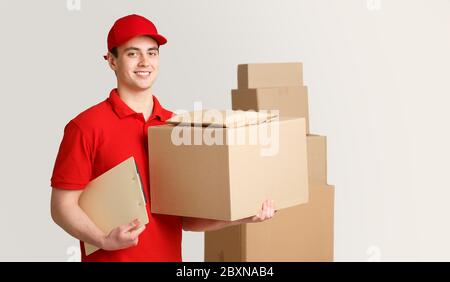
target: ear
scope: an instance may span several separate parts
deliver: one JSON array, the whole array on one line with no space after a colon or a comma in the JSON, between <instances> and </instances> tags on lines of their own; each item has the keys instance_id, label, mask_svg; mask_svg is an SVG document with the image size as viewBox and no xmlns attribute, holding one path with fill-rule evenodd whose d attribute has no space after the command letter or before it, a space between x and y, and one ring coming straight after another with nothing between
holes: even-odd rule
<instances>
[{"instance_id":1,"label":"ear","mask_svg":"<svg viewBox=\"0 0 450 282\"><path fill-rule=\"evenodd\" d=\"M117 69L117 58L115 57L114 56L111 52L108 52L106 56L107 56L107 60L110 67L113 71L116 71Z\"/></svg>"}]
</instances>

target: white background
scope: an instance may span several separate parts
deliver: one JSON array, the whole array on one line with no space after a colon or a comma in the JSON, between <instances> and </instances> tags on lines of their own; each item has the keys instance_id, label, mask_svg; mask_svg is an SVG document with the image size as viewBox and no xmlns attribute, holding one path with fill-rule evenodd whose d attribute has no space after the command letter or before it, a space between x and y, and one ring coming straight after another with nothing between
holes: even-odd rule
<instances>
[{"instance_id":1,"label":"white background","mask_svg":"<svg viewBox=\"0 0 450 282\"><path fill-rule=\"evenodd\" d=\"M310 111L311 133L328 135L328 157L329 183L336 185L335 226L335 261L413 261L450 260L449 185L447 180L450 137L448 124L450 95L450 0L345 0L294 0L290 1L248 0L132 1L80 0L80 9L68 9L66 0L37 1L5 0L0 2L0 80L0 124L1 128L0 165L1 180L0 209L0 261L63 261L78 260L78 243L52 222L49 211L50 177L65 124L82 110L105 99L116 80L101 56L105 53L107 33L115 19L130 13L142 14L152 20L169 42L161 48L161 71L153 92L168 109L192 109L194 101L202 101L206 108L231 109L230 91L237 86L236 71L239 63L303 61L304 65L304 80L310 91ZM183 256L186 261L203 261L203 233L183 233Z\"/></svg>"}]
</instances>

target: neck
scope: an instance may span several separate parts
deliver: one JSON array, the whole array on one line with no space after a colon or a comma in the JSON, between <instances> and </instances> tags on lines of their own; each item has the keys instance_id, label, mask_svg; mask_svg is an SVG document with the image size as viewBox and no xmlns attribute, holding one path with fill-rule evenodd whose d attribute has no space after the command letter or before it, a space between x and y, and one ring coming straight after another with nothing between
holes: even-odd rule
<instances>
[{"instance_id":1,"label":"neck","mask_svg":"<svg viewBox=\"0 0 450 282\"><path fill-rule=\"evenodd\" d=\"M142 113L146 121L152 113L153 105L153 96L151 88L145 90L139 91L134 90L127 87L118 83L118 88L117 86L118 93L120 97L124 102L126 104L133 110L138 113Z\"/></svg>"}]
</instances>

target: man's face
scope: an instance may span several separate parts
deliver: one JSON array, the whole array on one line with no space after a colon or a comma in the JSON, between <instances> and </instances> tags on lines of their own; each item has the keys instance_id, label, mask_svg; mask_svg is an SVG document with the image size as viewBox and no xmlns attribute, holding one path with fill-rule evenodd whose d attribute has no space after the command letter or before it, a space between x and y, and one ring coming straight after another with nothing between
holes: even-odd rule
<instances>
[{"instance_id":1,"label":"man's face","mask_svg":"<svg viewBox=\"0 0 450 282\"><path fill-rule=\"evenodd\" d=\"M156 41L150 37L146 36L142 36L133 38L124 44L118 47L118 56L117 58L110 54L108 60L111 68L116 72L118 83L132 90L141 91L150 89L156 79L159 68L159 54L158 45Z\"/></svg>"}]
</instances>

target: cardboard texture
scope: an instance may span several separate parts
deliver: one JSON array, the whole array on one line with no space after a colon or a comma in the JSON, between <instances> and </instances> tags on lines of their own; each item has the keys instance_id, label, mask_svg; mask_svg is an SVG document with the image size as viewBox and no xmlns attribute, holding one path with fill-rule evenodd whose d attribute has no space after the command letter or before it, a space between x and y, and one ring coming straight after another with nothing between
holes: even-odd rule
<instances>
[{"instance_id":1,"label":"cardboard texture","mask_svg":"<svg viewBox=\"0 0 450 282\"><path fill-rule=\"evenodd\" d=\"M334 251L334 187L326 184L327 175L326 142L326 137L318 135L307 135L307 141L308 159L309 203L278 211L273 219L262 223L241 225L210 232L205 232L205 262L220 262L241 261L245 262L256 261L319 261L324 262L333 261Z\"/></svg>"},{"instance_id":2,"label":"cardboard texture","mask_svg":"<svg viewBox=\"0 0 450 282\"><path fill-rule=\"evenodd\" d=\"M308 165L308 177L310 186L322 186L327 184L327 141L326 136L314 135L307 135L307 143Z\"/></svg>"},{"instance_id":3,"label":"cardboard texture","mask_svg":"<svg viewBox=\"0 0 450 282\"><path fill-rule=\"evenodd\" d=\"M272 219L261 223L238 225L215 231L205 232L205 262L234 262L291 261L301 262L306 261L333 261L334 199L334 187L327 185L310 187L310 199L309 203L278 211Z\"/></svg>"},{"instance_id":4,"label":"cardboard texture","mask_svg":"<svg viewBox=\"0 0 450 282\"><path fill-rule=\"evenodd\" d=\"M306 86L296 86L292 87L265 88L249 89L236 89L232 90L232 110L244 110L246 111L251 110L257 111L266 110L278 110L280 117L302 117L306 119L306 131L309 135L309 121L308 98L308 90Z\"/></svg>"},{"instance_id":5,"label":"cardboard texture","mask_svg":"<svg viewBox=\"0 0 450 282\"><path fill-rule=\"evenodd\" d=\"M303 86L303 80L302 63L298 62L296 63L269 63L247 64L238 65L238 89L259 88L283 87L292 86Z\"/></svg>"},{"instance_id":6,"label":"cardboard texture","mask_svg":"<svg viewBox=\"0 0 450 282\"><path fill-rule=\"evenodd\" d=\"M79 205L92 221L106 234L118 226L129 223L135 219L139 219L142 224L147 224L149 221L146 209L145 197L143 192L139 174L133 157L131 157L91 181L84 190L79 199ZM98 247L85 243L85 247L86 255L89 255L98 250Z\"/></svg>"},{"instance_id":7,"label":"cardboard texture","mask_svg":"<svg viewBox=\"0 0 450 282\"><path fill-rule=\"evenodd\" d=\"M235 128L219 128L165 125L152 127L148 130L152 212L164 214L224 220L236 220L255 215L260 209L263 201L272 198L280 209L308 202L308 184L305 122L304 118L275 120L269 120L260 124L246 125ZM212 134L226 140L241 134L247 136L256 131L261 132L274 125L278 126L279 138L277 154L271 155L261 154L267 146L259 142L255 144L238 144L226 141L222 145L202 143L198 145L175 144L171 139L174 130L185 130L182 136L202 136Z\"/></svg>"}]
</instances>

